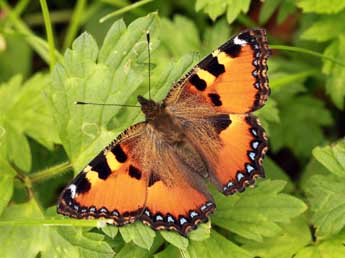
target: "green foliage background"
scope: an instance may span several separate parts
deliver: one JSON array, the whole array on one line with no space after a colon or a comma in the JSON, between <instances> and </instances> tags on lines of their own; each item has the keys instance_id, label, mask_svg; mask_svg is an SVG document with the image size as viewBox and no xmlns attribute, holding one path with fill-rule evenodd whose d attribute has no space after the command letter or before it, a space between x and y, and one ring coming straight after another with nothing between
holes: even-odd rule
<instances>
[{"instance_id":1,"label":"green foliage background","mask_svg":"<svg viewBox=\"0 0 345 258\"><path fill-rule=\"evenodd\" d=\"M35 1L19 0L15 6L0 0L0 255L5 258L30 257L148 257L163 258L174 257L291 258L345 258L345 105L345 2L341 0L326 1L308 0L267 0L263 2L246 0L143 1L134 3L127 0L77 1ZM269 135L270 150L264 164L268 179L258 180L257 187L226 198L213 190L218 208L208 223L203 224L186 239L173 232L156 232L139 222L120 228L105 225L102 221L80 221L56 215L56 199L63 186L95 155L124 129L143 118L138 109L97 106L77 106L72 103L77 100L105 103L135 104L137 94L148 94L146 30L150 30L152 39L152 95L155 100L161 100L175 81L200 59L241 29L252 27L266 27L273 54L269 61L269 75L272 94L266 106L257 113Z\"/></svg>"}]
</instances>

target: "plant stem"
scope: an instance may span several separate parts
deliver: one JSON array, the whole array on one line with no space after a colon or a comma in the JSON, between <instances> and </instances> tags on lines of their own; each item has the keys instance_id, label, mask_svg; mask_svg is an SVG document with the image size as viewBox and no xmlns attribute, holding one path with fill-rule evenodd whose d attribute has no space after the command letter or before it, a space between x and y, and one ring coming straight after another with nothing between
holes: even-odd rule
<instances>
[{"instance_id":1,"label":"plant stem","mask_svg":"<svg viewBox=\"0 0 345 258\"><path fill-rule=\"evenodd\" d=\"M43 15L46 31L49 49L49 53L50 61L49 59L50 70L52 71L56 61L55 56L55 48L54 37L52 29L52 27L50 19L48 7L46 1L47 0L40 0L40 3Z\"/></svg>"},{"instance_id":2,"label":"plant stem","mask_svg":"<svg viewBox=\"0 0 345 258\"><path fill-rule=\"evenodd\" d=\"M138 7L146 4L153 1L154 0L144 0L140 1L125 7L110 13L102 17L99 21L101 23L102 23L107 20L111 18L124 13L132 10Z\"/></svg>"},{"instance_id":3,"label":"plant stem","mask_svg":"<svg viewBox=\"0 0 345 258\"><path fill-rule=\"evenodd\" d=\"M30 178L32 183L33 183L46 180L47 179L63 173L72 168L72 164L68 162L63 162L65 163L62 163L44 170L32 174L28 177Z\"/></svg>"},{"instance_id":4,"label":"plant stem","mask_svg":"<svg viewBox=\"0 0 345 258\"><path fill-rule=\"evenodd\" d=\"M290 46L280 45L270 45L271 50L272 49L283 50L293 52L308 54L314 56L319 57L319 58L328 60L334 63L345 67L345 63L344 63L340 61L335 58L328 56L326 56L318 52L303 48Z\"/></svg>"}]
</instances>

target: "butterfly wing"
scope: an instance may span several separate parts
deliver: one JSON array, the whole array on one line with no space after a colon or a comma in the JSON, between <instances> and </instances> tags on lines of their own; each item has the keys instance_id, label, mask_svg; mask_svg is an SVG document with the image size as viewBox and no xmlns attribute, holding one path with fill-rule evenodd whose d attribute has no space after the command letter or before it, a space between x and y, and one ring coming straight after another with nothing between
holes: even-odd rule
<instances>
[{"instance_id":1,"label":"butterfly wing","mask_svg":"<svg viewBox=\"0 0 345 258\"><path fill-rule=\"evenodd\" d=\"M267 149L267 140L263 129L255 116L247 114L263 106L270 92L268 85L267 70L266 62L270 52L268 48L265 31L259 28L258 30L250 30L240 33L204 59L173 87L164 102L175 121L180 127L185 128L186 135L208 164L209 177L221 192L227 195L239 191L243 191L246 185L254 183L254 179L259 176L263 177L262 159Z\"/></svg>"},{"instance_id":2,"label":"butterfly wing","mask_svg":"<svg viewBox=\"0 0 345 258\"><path fill-rule=\"evenodd\" d=\"M140 161L140 155L138 151L143 145L143 139L145 128L145 123L140 123L129 128L113 143L93 159L63 191L58 202L58 213L77 218L97 218L101 217L113 219L115 225L123 225L135 221L141 214L144 208L147 194L147 185L149 174L143 167Z\"/></svg>"},{"instance_id":3,"label":"butterfly wing","mask_svg":"<svg viewBox=\"0 0 345 258\"><path fill-rule=\"evenodd\" d=\"M241 192L244 190L245 186L253 184L256 177L264 177L264 171L262 165L262 161L267 149L267 139L263 129L260 125L258 120L255 116L246 114L242 115L229 115L222 114L207 119L213 124L219 137L220 145L221 146L218 151L217 161L213 168L210 178L220 191L226 195L232 194L238 191Z\"/></svg>"},{"instance_id":4,"label":"butterfly wing","mask_svg":"<svg viewBox=\"0 0 345 258\"><path fill-rule=\"evenodd\" d=\"M265 30L261 29L244 31L231 39L216 50L206 57L172 88L165 100L166 105L173 104L179 99L189 99L191 95L196 94L211 105L215 107L218 112L231 113L247 113L258 109L263 106L270 93L268 85L267 70L267 59L270 54L266 37Z\"/></svg>"}]
</instances>

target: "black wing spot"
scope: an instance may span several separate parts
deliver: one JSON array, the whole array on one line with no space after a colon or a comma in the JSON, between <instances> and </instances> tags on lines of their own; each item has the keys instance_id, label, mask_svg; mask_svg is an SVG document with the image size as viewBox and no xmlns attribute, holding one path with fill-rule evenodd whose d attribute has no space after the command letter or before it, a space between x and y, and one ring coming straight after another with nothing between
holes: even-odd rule
<instances>
[{"instance_id":1,"label":"black wing spot","mask_svg":"<svg viewBox=\"0 0 345 258\"><path fill-rule=\"evenodd\" d=\"M202 68L206 70L210 73L216 77L225 72L225 68L224 65L223 65L218 62L218 58L214 57L213 56L210 60L208 64L203 67Z\"/></svg>"},{"instance_id":2,"label":"black wing spot","mask_svg":"<svg viewBox=\"0 0 345 258\"><path fill-rule=\"evenodd\" d=\"M209 117L209 119L213 125L215 129L218 134L222 132L224 130L229 127L231 123L230 116L226 114L220 114L215 116Z\"/></svg>"},{"instance_id":3,"label":"black wing spot","mask_svg":"<svg viewBox=\"0 0 345 258\"><path fill-rule=\"evenodd\" d=\"M142 175L141 171L137 168L131 165L129 167L129 175L133 178L138 179L136 180L140 180Z\"/></svg>"},{"instance_id":4,"label":"black wing spot","mask_svg":"<svg viewBox=\"0 0 345 258\"><path fill-rule=\"evenodd\" d=\"M214 93L209 93L208 95L212 102L215 106L220 106L222 105L222 101L220 100L220 96L218 94Z\"/></svg>"},{"instance_id":5,"label":"black wing spot","mask_svg":"<svg viewBox=\"0 0 345 258\"><path fill-rule=\"evenodd\" d=\"M234 44L234 42L232 41L230 41L229 44L226 44L220 48L220 50L225 52L228 55L233 58L237 57L237 55L238 57L241 51L241 45Z\"/></svg>"},{"instance_id":6,"label":"black wing spot","mask_svg":"<svg viewBox=\"0 0 345 258\"><path fill-rule=\"evenodd\" d=\"M105 180L111 173L111 170L109 166L103 153L102 151L94 160L92 160L89 164L92 168L92 170L98 173L98 177L101 179Z\"/></svg>"},{"instance_id":7,"label":"black wing spot","mask_svg":"<svg viewBox=\"0 0 345 258\"><path fill-rule=\"evenodd\" d=\"M189 78L189 82L198 89L198 90L203 91L205 90L207 86L206 82L202 79L196 74L194 74Z\"/></svg>"},{"instance_id":8,"label":"black wing spot","mask_svg":"<svg viewBox=\"0 0 345 258\"><path fill-rule=\"evenodd\" d=\"M125 152L123 150L119 144L115 145L112 149L111 147L111 151L115 156L118 162L123 163L127 160L127 156Z\"/></svg>"},{"instance_id":9,"label":"black wing spot","mask_svg":"<svg viewBox=\"0 0 345 258\"><path fill-rule=\"evenodd\" d=\"M84 193L89 191L91 187L91 183L89 181L86 177L86 173L82 172L76 177L76 178L74 182L72 183L76 185L76 192L79 193Z\"/></svg>"}]
</instances>

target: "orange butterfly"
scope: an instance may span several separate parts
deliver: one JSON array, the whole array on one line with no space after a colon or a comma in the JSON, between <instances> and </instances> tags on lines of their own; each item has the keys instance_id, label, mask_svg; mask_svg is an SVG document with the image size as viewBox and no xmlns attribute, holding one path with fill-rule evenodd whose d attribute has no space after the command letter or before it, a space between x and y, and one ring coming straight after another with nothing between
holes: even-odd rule
<instances>
[{"instance_id":1,"label":"orange butterfly","mask_svg":"<svg viewBox=\"0 0 345 258\"><path fill-rule=\"evenodd\" d=\"M246 186L254 183L256 177L264 177L262 160L267 148L267 140L263 129L260 125L257 118L249 113L262 107L270 94L267 75L267 59L270 54L265 31L261 28L242 32L221 46L205 58L174 85L162 103L157 103L138 95L138 100L146 117L145 121L129 127L87 165L73 181L63 190L58 203L58 213L77 218L112 218L114 225L123 225L139 220L158 230L163 229L174 230L185 236L191 229L195 229L197 224L206 220L216 207L213 199L207 188L205 179L209 180L225 195L243 191Z\"/></svg>"}]
</instances>

